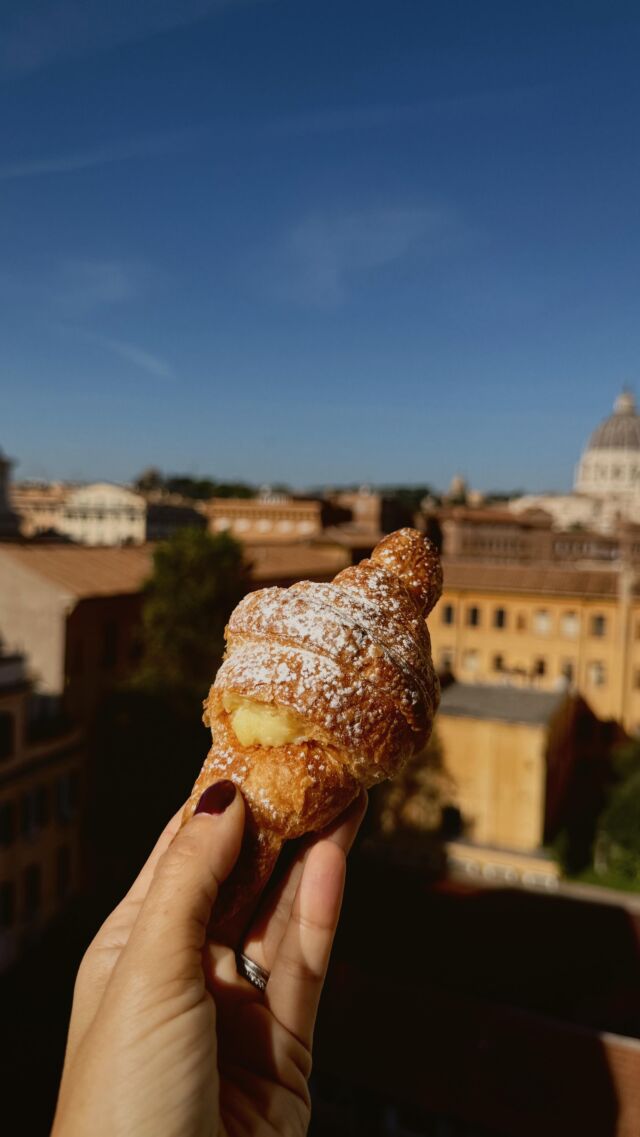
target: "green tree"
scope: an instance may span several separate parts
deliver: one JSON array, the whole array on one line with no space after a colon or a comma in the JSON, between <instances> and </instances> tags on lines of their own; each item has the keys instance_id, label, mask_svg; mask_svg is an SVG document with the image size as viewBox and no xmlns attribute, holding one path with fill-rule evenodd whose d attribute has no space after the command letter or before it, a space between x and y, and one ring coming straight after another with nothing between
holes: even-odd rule
<instances>
[{"instance_id":1,"label":"green tree","mask_svg":"<svg viewBox=\"0 0 640 1137\"><path fill-rule=\"evenodd\" d=\"M630 886L640 887L640 772L637 771L621 783L612 794L609 804L602 816L599 831L597 859L606 870L628 879Z\"/></svg>"},{"instance_id":2,"label":"green tree","mask_svg":"<svg viewBox=\"0 0 640 1137\"><path fill-rule=\"evenodd\" d=\"M178 698L204 698L221 660L224 647L224 629L232 610L249 588L248 566L244 563L241 545L226 533L213 536L203 531L187 528L180 530L168 541L159 545L155 552L153 573L145 588L142 627L143 654L135 684L148 690L172 692Z\"/></svg>"}]
</instances>

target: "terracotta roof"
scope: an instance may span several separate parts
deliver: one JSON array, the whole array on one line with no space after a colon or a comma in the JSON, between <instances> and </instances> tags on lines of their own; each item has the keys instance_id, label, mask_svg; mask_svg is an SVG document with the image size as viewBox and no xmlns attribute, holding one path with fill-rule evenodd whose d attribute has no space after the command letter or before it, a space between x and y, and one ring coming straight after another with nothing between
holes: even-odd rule
<instances>
[{"instance_id":1,"label":"terracotta roof","mask_svg":"<svg viewBox=\"0 0 640 1137\"><path fill-rule=\"evenodd\" d=\"M442 521L457 521L474 524L486 524L505 525L517 528L551 528L552 520L549 514L539 509L523 511L519 514L504 508L491 508L447 507L436 511L437 518Z\"/></svg>"},{"instance_id":2,"label":"terracotta roof","mask_svg":"<svg viewBox=\"0 0 640 1137\"><path fill-rule=\"evenodd\" d=\"M445 591L455 589L474 591L509 591L517 593L540 593L573 596L616 597L619 587L619 573L614 569L581 569L574 567L510 565L497 564L480 561L444 558L443 562Z\"/></svg>"},{"instance_id":3,"label":"terracotta roof","mask_svg":"<svg viewBox=\"0 0 640 1137\"><path fill-rule=\"evenodd\" d=\"M246 543L245 548L246 559L252 564L252 576L255 581L263 581L280 579L295 580L308 578L333 576L350 563L350 558L344 549L334 545L321 546L317 545L293 544L286 545L274 544L262 545Z\"/></svg>"},{"instance_id":4,"label":"terracotta roof","mask_svg":"<svg viewBox=\"0 0 640 1137\"><path fill-rule=\"evenodd\" d=\"M489 685L453 683L442 692L439 714L454 717L461 717L536 725L547 724L557 708L567 697L567 691L546 692L503 685Z\"/></svg>"},{"instance_id":5,"label":"terracotta roof","mask_svg":"<svg viewBox=\"0 0 640 1137\"><path fill-rule=\"evenodd\" d=\"M26 570L46 579L49 583L60 591L78 599L108 595L129 594L138 592L151 571L153 546L101 547L91 547L67 545L25 545L4 545L0 547L0 557L11 559Z\"/></svg>"},{"instance_id":6,"label":"terracotta roof","mask_svg":"<svg viewBox=\"0 0 640 1137\"><path fill-rule=\"evenodd\" d=\"M326 527L315 539L316 544L321 544L325 541L334 543L348 549L362 549L373 548L383 538L384 534L379 528L369 528L346 522L344 525Z\"/></svg>"},{"instance_id":7,"label":"terracotta roof","mask_svg":"<svg viewBox=\"0 0 640 1137\"><path fill-rule=\"evenodd\" d=\"M0 545L0 558L9 558L25 569L43 578L60 591L77 599L109 595L133 594L139 591L152 570L153 545L118 547L95 547L60 545L16 545ZM277 545L248 545L244 547L246 559L252 564L252 577L255 582L282 580L287 581L317 577L330 578L349 563L349 556L338 546L317 547L301 544Z\"/></svg>"}]
</instances>

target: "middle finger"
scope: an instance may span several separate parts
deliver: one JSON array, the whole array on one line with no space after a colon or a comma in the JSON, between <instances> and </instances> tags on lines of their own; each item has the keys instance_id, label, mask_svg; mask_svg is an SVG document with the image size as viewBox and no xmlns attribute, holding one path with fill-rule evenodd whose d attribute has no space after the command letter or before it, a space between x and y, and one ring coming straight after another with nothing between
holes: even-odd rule
<instances>
[{"instance_id":1,"label":"middle finger","mask_svg":"<svg viewBox=\"0 0 640 1137\"><path fill-rule=\"evenodd\" d=\"M329 839L347 854L352 846L367 808L367 794L363 790L351 805L329 828L318 834L312 834L299 851L283 878L273 890L267 893L260 905L245 935L242 950L247 956L261 967L270 972L283 936L290 919L294 901L306 858L313 845L320 839Z\"/></svg>"}]
</instances>

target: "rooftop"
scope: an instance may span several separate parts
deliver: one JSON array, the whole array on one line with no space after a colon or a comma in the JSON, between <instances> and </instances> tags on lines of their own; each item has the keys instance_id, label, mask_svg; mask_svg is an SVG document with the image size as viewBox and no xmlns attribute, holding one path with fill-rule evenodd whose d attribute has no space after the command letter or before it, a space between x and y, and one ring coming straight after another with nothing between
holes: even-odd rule
<instances>
[{"instance_id":1,"label":"rooftop","mask_svg":"<svg viewBox=\"0 0 640 1137\"><path fill-rule=\"evenodd\" d=\"M443 690L439 713L446 716L471 718L534 725L546 725L557 708L567 697L566 691L546 692L531 689L502 685L463 684L455 682Z\"/></svg>"},{"instance_id":2,"label":"rooftop","mask_svg":"<svg viewBox=\"0 0 640 1137\"><path fill-rule=\"evenodd\" d=\"M330 542L348 549L371 549L383 539L384 533L377 527L373 528L349 522L340 525L327 527L315 539L317 545L326 542Z\"/></svg>"},{"instance_id":3,"label":"rooftop","mask_svg":"<svg viewBox=\"0 0 640 1137\"><path fill-rule=\"evenodd\" d=\"M620 575L618 569L581 569L574 567L561 567L556 565L530 566L519 564L503 564L444 557L443 562L445 591L455 590L511 592L522 594L543 594L573 597L614 598L618 595Z\"/></svg>"},{"instance_id":4,"label":"rooftop","mask_svg":"<svg viewBox=\"0 0 640 1137\"><path fill-rule=\"evenodd\" d=\"M442 522L451 520L474 524L481 524L504 525L519 529L526 528L550 528L552 524L552 517L543 510L534 508L518 513L502 507L493 508L488 507L447 506L436 511L436 515Z\"/></svg>"},{"instance_id":5,"label":"rooftop","mask_svg":"<svg viewBox=\"0 0 640 1137\"><path fill-rule=\"evenodd\" d=\"M263 545L247 543L245 547L246 558L252 565L252 577L256 582L279 578L298 579L321 576L335 575L350 563L350 558L344 549L333 545L314 545L299 544L279 545L267 544Z\"/></svg>"},{"instance_id":6,"label":"rooftop","mask_svg":"<svg viewBox=\"0 0 640 1137\"><path fill-rule=\"evenodd\" d=\"M9 559L22 568L44 579L61 592L77 599L109 595L130 594L139 591L152 566L152 546L102 547L76 546L63 544L25 545L5 545L0 548L0 558Z\"/></svg>"},{"instance_id":7,"label":"rooftop","mask_svg":"<svg viewBox=\"0 0 640 1137\"><path fill-rule=\"evenodd\" d=\"M152 570L153 545L118 547L97 547L58 545L25 545L0 545L0 559L8 558L24 569L44 579L61 592L78 600L92 597L133 594L137 593ZM335 546L320 547L292 543L287 545L245 545L245 556L252 566L252 578L256 583L319 577L326 579L333 576L349 563L349 557L344 550Z\"/></svg>"}]
</instances>

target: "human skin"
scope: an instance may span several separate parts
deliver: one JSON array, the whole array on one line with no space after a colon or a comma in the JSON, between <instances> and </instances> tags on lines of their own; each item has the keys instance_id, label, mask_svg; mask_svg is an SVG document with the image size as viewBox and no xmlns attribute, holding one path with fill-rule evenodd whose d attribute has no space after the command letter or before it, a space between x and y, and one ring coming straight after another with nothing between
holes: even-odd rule
<instances>
[{"instance_id":1,"label":"human skin","mask_svg":"<svg viewBox=\"0 0 640 1137\"><path fill-rule=\"evenodd\" d=\"M219 944L208 939L207 928L220 883L230 874L241 847L245 813L242 797L228 781L209 788L201 800L203 809L180 829L181 810L171 819L130 891L106 921L85 954L77 976L62 1080L52 1137L234 1137L269 1134L299 1137L306 1133L311 1112L308 1088L314 1023L342 901L346 857L367 805L364 793L330 830L309 840L298 853L282 880L252 913L244 912ZM271 973L263 994L237 974L235 960L238 948Z\"/></svg>"}]
</instances>

